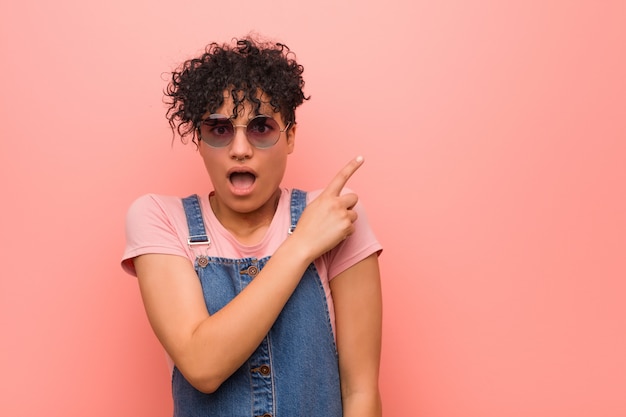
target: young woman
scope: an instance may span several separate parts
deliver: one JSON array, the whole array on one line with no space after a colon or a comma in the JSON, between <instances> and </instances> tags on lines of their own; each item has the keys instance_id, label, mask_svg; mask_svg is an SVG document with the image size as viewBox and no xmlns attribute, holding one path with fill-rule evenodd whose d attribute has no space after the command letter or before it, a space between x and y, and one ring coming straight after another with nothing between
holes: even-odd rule
<instances>
[{"instance_id":1,"label":"young woman","mask_svg":"<svg viewBox=\"0 0 626 417\"><path fill-rule=\"evenodd\" d=\"M285 45L245 38L226 45L210 44L200 57L186 61L174 74L166 92L170 106L167 115L173 130L184 141L189 137L197 147L209 175L214 191L184 198L145 194L133 203L127 215L127 244L122 263L126 271L137 276L147 315L155 333L173 362L172 373L174 415L178 417L197 416L332 416L362 417L382 415L378 384L381 337L381 297L378 256L382 248L369 227L356 195L343 189L349 178L363 163L361 156L349 162L323 190L308 192L280 187L288 157L294 149L297 128L295 110L306 98L303 93L302 69Z\"/></svg>"}]
</instances>

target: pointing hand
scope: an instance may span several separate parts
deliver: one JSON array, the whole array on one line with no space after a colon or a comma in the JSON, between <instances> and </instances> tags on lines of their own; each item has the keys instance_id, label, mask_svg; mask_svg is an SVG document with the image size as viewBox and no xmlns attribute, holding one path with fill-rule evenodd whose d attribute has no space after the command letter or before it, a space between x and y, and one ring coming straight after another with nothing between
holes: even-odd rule
<instances>
[{"instance_id":1,"label":"pointing hand","mask_svg":"<svg viewBox=\"0 0 626 417\"><path fill-rule=\"evenodd\" d=\"M351 193L340 195L347 182L356 171L363 163L364 159L360 156L352 160L337 173L320 195L307 206L291 238L301 239L307 250L312 261L334 247L354 232L354 223L357 218L357 214L353 209L358 201L358 195Z\"/></svg>"}]
</instances>

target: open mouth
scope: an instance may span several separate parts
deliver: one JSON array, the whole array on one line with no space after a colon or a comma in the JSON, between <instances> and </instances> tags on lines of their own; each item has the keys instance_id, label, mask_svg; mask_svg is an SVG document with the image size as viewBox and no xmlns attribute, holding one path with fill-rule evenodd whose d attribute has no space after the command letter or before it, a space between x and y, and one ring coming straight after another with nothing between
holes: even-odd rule
<instances>
[{"instance_id":1,"label":"open mouth","mask_svg":"<svg viewBox=\"0 0 626 417\"><path fill-rule=\"evenodd\" d=\"M229 179L232 185L237 189L247 189L251 187L254 183L257 177L253 173L249 172L234 172L229 175Z\"/></svg>"}]
</instances>

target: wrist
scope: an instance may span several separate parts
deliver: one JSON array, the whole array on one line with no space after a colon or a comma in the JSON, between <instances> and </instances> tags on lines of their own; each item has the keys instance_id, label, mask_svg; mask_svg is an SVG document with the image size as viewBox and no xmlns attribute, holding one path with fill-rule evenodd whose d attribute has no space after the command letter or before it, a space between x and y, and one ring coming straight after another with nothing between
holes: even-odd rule
<instances>
[{"instance_id":1,"label":"wrist","mask_svg":"<svg viewBox=\"0 0 626 417\"><path fill-rule=\"evenodd\" d=\"M294 262L301 263L305 268L319 256L312 250L310 243L303 239L295 233L288 236L288 237L279 248L275 254L283 253L287 259Z\"/></svg>"}]
</instances>

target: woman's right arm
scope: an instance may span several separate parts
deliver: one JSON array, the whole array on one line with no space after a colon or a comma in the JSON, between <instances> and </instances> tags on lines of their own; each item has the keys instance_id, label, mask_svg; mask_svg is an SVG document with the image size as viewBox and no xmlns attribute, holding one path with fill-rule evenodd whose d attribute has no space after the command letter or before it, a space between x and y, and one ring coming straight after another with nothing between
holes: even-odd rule
<instances>
[{"instance_id":1,"label":"woman's right arm","mask_svg":"<svg viewBox=\"0 0 626 417\"><path fill-rule=\"evenodd\" d=\"M268 332L291 295L309 264L322 254L331 249L353 232L356 213L352 210L358 199L354 193L339 195L346 182L362 163L362 159L355 159L343 168L320 195L307 206L294 232L279 248L252 282L222 309L210 316L207 310L201 286L191 262L186 258L174 255L154 254L140 255L133 259L146 312L155 334L185 378L198 390L208 393L213 392L249 358Z\"/></svg>"}]
</instances>

